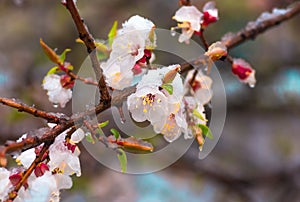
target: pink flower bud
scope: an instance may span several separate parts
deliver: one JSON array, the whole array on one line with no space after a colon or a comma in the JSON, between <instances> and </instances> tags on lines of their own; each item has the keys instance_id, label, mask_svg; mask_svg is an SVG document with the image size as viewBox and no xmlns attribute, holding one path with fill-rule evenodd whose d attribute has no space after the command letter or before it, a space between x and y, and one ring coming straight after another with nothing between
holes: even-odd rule
<instances>
[{"instance_id":1,"label":"pink flower bud","mask_svg":"<svg viewBox=\"0 0 300 202\"><path fill-rule=\"evenodd\" d=\"M251 66L251 65L244 60L242 59L235 59L233 60L232 69L232 73L238 77L241 82L249 84L250 87L254 87L256 82L255 75L255 71Z\"/></svg>"}]
</instances>

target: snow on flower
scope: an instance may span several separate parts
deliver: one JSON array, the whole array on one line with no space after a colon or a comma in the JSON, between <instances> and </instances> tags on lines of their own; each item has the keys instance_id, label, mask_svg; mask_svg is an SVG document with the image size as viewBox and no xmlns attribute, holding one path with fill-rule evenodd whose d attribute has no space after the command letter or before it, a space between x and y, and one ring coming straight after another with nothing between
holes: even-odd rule
<instances>
[{"instance_id":1,"label":"snow on flower","mask_svg":"<svg viewBox=\"0 0 300 202\"><path fill-rule=\"evenodd\" d=\"M213 1L209 1L211 2L208 2L204 5L203 10L203 19L201 25L204 27L208 26L208 25L217 21L218 19L218 9L215 8L215 2Z\"/></svg>"},{"instance_id":2,"label":"snow on flower","mask_svg":"<svg viewBox=\"0 0 300 202\"><path fill-rule=\"evenodd\" d=\"M127 21L123 24L123 28L119 30L112 44L112 51L108 60L101 65L108 84L112 87L116 89L121 90L132 85L132 81L135 73L140 73L140 71L136 65L145 62L144 57L147 58L151 57L150 50L147 48L151 48L155 47L155 35L154 31L155 25L151 21L140 16L137 15L132 17Z\"/></svg>"},{"instance_id":3,"label":"snow on flower","mask_svg":"<svg viewBox=\"0 0 300 202\"><path fill-rule=\"evenodd\" d=\"M177 29L182 29L182 32L178 40L180 43L184 42L188 44L189 42L189 40L192 36L194 32L199 32L201 28L201 22L203 14L194 6L182 6L175 14L172 18L178 22L179 22L176 28L171 28L172 30Z\"/></svg>"},{"instance_id":4,"label":"snow on flower","mask_svg":"<svg viewBox=\"0 0 300 202\"><path fill-rule=\"evenodd\" d=\"M9 177L11 173L6 169L2 167L0 167L0 201L5 201L6 197L7 199L8 194L12 187L12 185L9 179Z\"/></svg>"},{"instance_id":5,"label":"snow on flower","mask_svg":"<svg viewBox=\"0 0 300 202\"><path fill-rule=\"evenodd\" d=\"M67 89L62 87L61 82L61 77L58 75L54 74L50 74L45 77L42 85L43 89L47 90L48 91L47 94L49 98L49 101L56 105L57 104L61 105L59 106L63 108L64 108L66 104L72 97L72 93L71 89Z\"/></svg>"},{"instance_id":6,"label":"snow on flower","mask_svg":"<svg viewBox=\"0 0 300 202\"><path fill-rule=\"evenodd\" d=\"M203 105L207 104L211 99L213 94L211 87L212 85L212 79L208 76L204 75L201 71L198 72L193 82L191 81L193 77L194 73L195 70L192 70L188 72L184 85L186 89L189 89L189 93L193 96L194 96L197 101Z\"/></svg>"},{"instance_id":7,"label":"snow on flower","mask_svg":"<svg viewBox=\"0 0 300 202\"><path fill-rule=\"evenodd\" d=\"M232 73L238 77L240 81L244 83L249 84L250 87L254 87L256 83L255 72L255 71L251 66L251 65L244 60L242 59L238 59L234 58L233 60L232 69Z\"/></svg>"}]
</instances>

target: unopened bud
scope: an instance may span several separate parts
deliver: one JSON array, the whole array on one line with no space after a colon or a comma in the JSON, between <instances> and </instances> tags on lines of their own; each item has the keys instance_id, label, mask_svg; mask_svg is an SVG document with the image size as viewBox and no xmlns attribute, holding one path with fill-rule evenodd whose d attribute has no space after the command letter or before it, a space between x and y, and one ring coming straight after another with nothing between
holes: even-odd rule
<instances>
[{"instance_id":1,"label":"unopened bud","mask_svg":"<svg viewBox=\"0 0 300 202\"><path fill-rule=\"evenodd\" d=\"M166 73L166 74L163 79L163 83L172 83L176 76L179 71L180 73L180 65L177 65L175 68Z\"/></svg>"}]
</instances>

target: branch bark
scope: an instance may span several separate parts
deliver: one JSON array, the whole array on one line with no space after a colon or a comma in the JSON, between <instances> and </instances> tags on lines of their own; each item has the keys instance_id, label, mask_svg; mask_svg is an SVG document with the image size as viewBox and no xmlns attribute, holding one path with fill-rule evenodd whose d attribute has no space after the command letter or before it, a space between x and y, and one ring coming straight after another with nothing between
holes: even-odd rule
<instances>
[{"instance_id":1,"label":"branch bark","mask_svg":"<svg viewBox=\"0 0 300 202\"><path fill-rule=\"evenodd\" d=\"M83 19L80 15L76 6L76 5L73 0L66 0L66 7L69 11L76 26L77 30L79 34L79 38L83 41L87 48L87 51L91 60L94 72L95 72L96 78L98 82L98 86L100 91L101 98L100 102L101 101L108 103L111 99L105 80L102 69L101 69L99 61L97 57L96 50L96 46L95 41L93 37L88 30L88 29Z\"/></svg>"},{"instance_id":2,"label":"branch bark","mask_svg":"<svg viewBox=\"0 0 300 202\"><path fill-rule=\"evenodd\" d=\"M36 117L39 117L44 119L51 123L57 123L61 122L61 118L57 116L53 113L48 112L37 109L35 107L31 107L14 99L4 98L0 97L0 103L16 109L20 112L25 112L32 115Z\"/></svg>"},{"instance_id":3,"label":"branch bark","mask_svg":"<svg viewBox=\"0 0 300 202\"><path fill-rule=\"evenodd\" d=\"M257 25L250 28L246 26L235 34L234 34L229 38L225 41L223 41L225 45L226 45L228 50L233 48L249 40L253 40L254 39L259 35L272 28L292 18L298 14L300 13L300 3L299 1L291 5L289 11L283 15L280 15L256 24ZM200 57L187 63L182 64L181 66L181 70L183 71L187 71L193 69L193 66L197 66L200 60L201 62L202 58L203 57Z\"/></svg>"}]
</instances>

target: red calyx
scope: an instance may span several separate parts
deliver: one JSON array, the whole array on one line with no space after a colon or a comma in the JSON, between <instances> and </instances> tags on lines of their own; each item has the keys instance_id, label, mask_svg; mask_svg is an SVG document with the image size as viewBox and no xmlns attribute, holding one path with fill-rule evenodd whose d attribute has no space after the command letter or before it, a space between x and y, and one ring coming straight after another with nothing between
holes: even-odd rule
<instances>
[{"instance_id":1,"label":"red calyx","mask_svg":"<svg viewBox=\"0 0 300 202\"><path fill-rule=\"evenodd\" d=\"M70 150L73 154L77 146L76 144L73 144L69 142L64 141L66 142L64 143L68 150Z\"/></svg>"},{"instance_id":2,"label":"red calyx","mask_svg":"<svg viewBox=\"0 0 300 202\"><path fill-rule=\"evenodd\" d=\"M191 85L191 87L194 92L201 88L201 83L198 81L196 80L195 79Z\"/></svg>"},{"instance_id":3,"label":"red calyx","mask_svg":"<svg viewBox=\"0 0 300 202\"><path fill-rule=\"evenodd\" d=\"M247 78L248 78L248 76L252 73L252 69L243 67L243 66L235 64L233 64L232 67L232 73L238 76L239 78L239 79L243 80Z\"/></svg>"},{"instance_id":4,"label":"red calyx","mask_svg":"<svg viewBox=\"0 0 300 202\"><path fill-rule=\"evenodd\" d=\"M36 167L34 171L35 175L38 177L42 176L47 171L49 171L49 168L47 164L43 163L39 163Z\"/></svg>"},{"instance_id":5,"label":"red calyx","mask_svg":"<svg viewBox=\"0 0 300 202\"><path fill-rule=\"evenodd\" d=\"M203 19L202 26L206 27L207 26L212 23L216 22L217 20L217 18L216 17L209 14L209 12L205 11L203 14Z\"/></svg>"},{"instance_id":6,"label":"red calyx","mask_svg":"<svg viewBox=\"0 0 300 202\"><path fill-rule=\"evenodd\" d=\"M66 75L62 75L60 78L60 82L63 88L68 89L72 88L74 86L75 82L69 75L65 74Z\"/></svg>"},{"instance_id":7,"label":"red calyx","mask_svg":"<svg viewBox=\"0 0 300 202\"><path fill-rule=\"evenodd\" d=\"M15 186L19 184L23 177L23 172L17 172L19 173L15 173L9 176L9 179L13 186ZM24 188L27 189L28 187L27 179L23 184Z\"/></svg>"}]
</instances>

